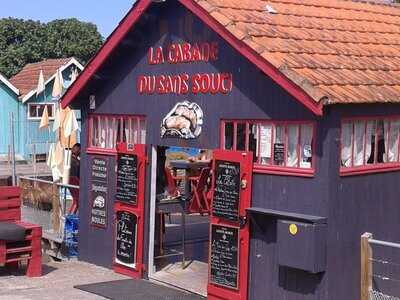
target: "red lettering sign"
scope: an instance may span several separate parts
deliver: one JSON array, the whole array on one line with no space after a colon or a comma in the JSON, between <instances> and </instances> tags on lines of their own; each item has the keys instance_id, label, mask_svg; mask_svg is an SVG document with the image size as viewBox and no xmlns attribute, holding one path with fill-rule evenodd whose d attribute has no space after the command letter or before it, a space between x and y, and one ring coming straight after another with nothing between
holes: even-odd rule
<instances>
[{"instance_id":1,"label":"red lettering sign","mask_svg":"<svg viewBox=\"0 0 400 300\"><path fill-rule=\"evenodd\" d=\"M228 94L233 89L233 77L231 73L197 73L192 76L185 73L174 75L140 75L137 79L137 93L150 95L155 94L186 94L190 91L194 94ZM150 47L148 51L148 65L157 65L167 63L172 64L216 61L218 58L218 42L213 42L209 43L207 42L190 44L185 42L183 43L173 43L166 47L166 52L162 46L154 47Z\"/></svg>"}]
</instances>

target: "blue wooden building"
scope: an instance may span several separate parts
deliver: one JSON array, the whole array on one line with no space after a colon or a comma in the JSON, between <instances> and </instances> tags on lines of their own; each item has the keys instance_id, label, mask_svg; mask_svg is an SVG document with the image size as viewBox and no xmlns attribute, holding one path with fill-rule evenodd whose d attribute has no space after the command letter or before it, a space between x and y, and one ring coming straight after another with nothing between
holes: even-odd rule
<instances>
[{"instance_id":1,"label":"blue wooden building","mask_svg":"<svg viewBox=\"0 0 400 300\"><path fill-rule=\"evenodd\" d=\"M55 134L52 130L44 129L39 129L40 120L45 106L47 105L51 127L55 112L59 104L59 98L52 97L52 91L55 78L58 71L62 74L63 80L63 92L67 89L71 83L71 76L74 69L79 73L84 68L75 58L54 59L48 59L37 63L27 64L19 73L12 77L9 81L3 77L0 92L0 122L2 130L2 134L0 138L0 155L7 155L10 142L9 112L14 112L15 120L15 151L18 159L31 159L33 154L40 156L45 155L48 150L49 144L55 141ZM45 91L37 95L36 90L41 69L43 73L45 82Z\"/></svg>"},{"instance_id":2,"label":"blue wooden building","mask_svg":"<svg viewBox=\"0 0 400 300\"><path fill-rule=\"evenodd\" d=\"M0 155L4 155L7 156L10 150L9 146L10 144L10 113L13 113L17 120L16 124L20 124L19 119L20 103L18 98L21 92L6 78L0 74L0 126L1 130L0 141ZM20 141L18 136L15 141L18 146L17 152L20 148ZM15 129L19 132L19 127Z\"/></svg>"},{"instance_id":3,"label":"blue wooden building","mask_svg":"<svg viewBox=\"0 0 400 300\"><path fill-rule=\"evenodd\" d=\"M360 237L365 231L373 232L378 239L399 241L400 148L400 61L399 40L400 10L398 6L357 1L283 0L172 0L162 1L138 0L97 54L63 97L62 106L72 105L82 110L82 141L79 250L80 260L112 268L135 277L159 279L155 247L158 199L157 184L160 145L214 149L212 208L210 218L208 257L203 277L193 283L203 282L209 299L300 300L360 299ZM126 195L128 201L121 201L119 179L122 158L135 181L136 192ZM241 177L228 184L239 189L221 194L221 180L216 180L223 164L227 175L232 170ZM375 288L388 288L384 292L396 294L398 286L387 287L378 276L374 281ZM391 278L400 278L399 268L389 270ZM382 257L399 258L389 251L381 251ZM131 169L129 160L138 163ZM125 263L121 253L129 257ZM121 233L121 221L126 231Z\"/></svg>"}]
</instances>

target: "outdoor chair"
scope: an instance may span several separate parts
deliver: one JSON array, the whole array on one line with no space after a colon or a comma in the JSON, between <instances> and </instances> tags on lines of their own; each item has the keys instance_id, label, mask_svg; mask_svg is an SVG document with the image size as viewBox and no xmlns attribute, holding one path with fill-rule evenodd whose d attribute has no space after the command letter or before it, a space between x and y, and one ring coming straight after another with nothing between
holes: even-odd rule
<instances>
[{"instance_id":1,"label":"outdoor chair","mask_svg":"<svg viewBox=\"0 0 400 300\"><path fill-rule=\"evenodd\" d=\"M208 214L210 213L210 206L207 195L209 189L208 184L208 179L210 175L210 168L206 167L201 170L199 176L195 176L189 177L191 183L192 191L192 195L189 206L189 213L193 213Z\"/></svg>"},{"instance_id":2,"label":"outdoor chair","mask_svg":"<svg viewBox=\"0 0 400 300\"><path fill-rule=\"evenodd\" d=\"M0 187L0 265L4 265L7 267L14 268L18 267L20 261L27 261L26 275L29 277L38 277L42 275L42 266L41 261L42 257L41 246L42 228L37 225L24 222L21 221L21 189L18 187Z\"/></svg>"},{"instance_id":3,"label":"outdoor chair","mask_svg":"<svg viewBox=\"0 0 400 300\"><path fill-rule=\"evenodd\" d=\"M178 187L179 187L180 182L185 178L181 176L177 176L173 175L173 171L168 167L165 167L165 173L167 185L167 191L169 196L174 197L175 197L179 196L180 192Z\"/></svg>"}]
</instances>

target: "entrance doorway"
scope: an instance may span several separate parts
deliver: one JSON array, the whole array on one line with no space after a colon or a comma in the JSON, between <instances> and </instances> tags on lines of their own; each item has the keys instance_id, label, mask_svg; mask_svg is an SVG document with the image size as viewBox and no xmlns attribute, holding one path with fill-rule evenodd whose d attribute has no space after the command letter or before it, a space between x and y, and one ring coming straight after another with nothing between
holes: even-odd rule
<instances>
[{"instance_id":1,"label":"entrance doorway","mask_svg":"<svg viewBox=\"0 0 400 300\"><path fill-rule=\"evenodd\" d=\"M226 300L246 300L248 283L249 223L246 217L246 209L251 206L252 168L252 153L248 152L221 150L204 150L200 149L156 146L152 148L149 262L149 278L213 299Z\"/></svg>"},{"instance_id":2,"label":"entrance doorway","mask_svg":"<svg viewBox=\"0 0 400 300\"><path fill-rule=\"evenodd\" d=\"M151 278L203 296L207 296L209 229L211 198L211 173L212 151L205 149L157 146L153 147L151 223L150 227L154 229L150 235L151 244L149 256L151 260L149 264L151 269L149 273Z\"/></svg>"}]
</instances>

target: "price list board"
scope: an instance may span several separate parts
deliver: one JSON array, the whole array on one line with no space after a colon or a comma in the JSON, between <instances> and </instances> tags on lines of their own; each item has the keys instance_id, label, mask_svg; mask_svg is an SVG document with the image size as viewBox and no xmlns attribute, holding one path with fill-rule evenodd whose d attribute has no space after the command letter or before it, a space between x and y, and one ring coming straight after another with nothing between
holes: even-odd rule
<instances>
[{"instance_id":1,"label":"price list board","mask_svg":"<svg viewBox=\"0 0 400 300\"><path fill-rule=\"evenodd\" d=\"M274 160L276 163L280 163L284 162L285 145L282 143L275 143L274 146Z\"/></svg>"},{"instance_id":2,"label":"price list board","mask_svg":"<svg viewBox=\"0 0 400 300\"><path fill-rule=\"evenodd\" d=\"M138 181L138 162L137 155L125 154L121 154L118 156L117 177L117 185L116 200L127 203L137 205Z\"/></svg>"},{"instance_id":3,"label":"price list board","mask_svg":"<svg viewBox=\"0 0 400 300\"><path fill-rule=\"evenodd\" d=\"M210 270L210 282L214 284L234 289L238 289L239 259L239 228L212 224L211 227L211 237Z\"/></svg>"},{"instance_id":4,"label":"price list board","mask_svg":"<svg viewBox=\"0 0 400 300\"><path fill-rule=\"evenodd\" d=\"M117 263L130 267L134 268L136 261L137 234L137 216L131 212L123 211L117 211L116 216L116 226L115 259Z\"/></svg>"},{"instance_id":5,"label":"price list board","mask_svg":"<svg viewBox=\"0 0 400 300\"><path fill-rule=\"evenodd\" d=\"M239 221L240 188L240 163L236 162L225 161L217 160L215 164L215 180L213 201L212 208L212 215L231 221Z\"/></svg>"},{"instance_id":6,"label":"price list board","mask_svg":"<svg viewBox=\"0 0 400 300\"><path fill-rule=\"evenodd\" d=\"M90 185L91 191L91 212L90 219L93 226L103 227L107 227L107 205L108 183L108 164L106 159L94 156L91 160L91 181Z\"/></svg>"}]
</instances>

